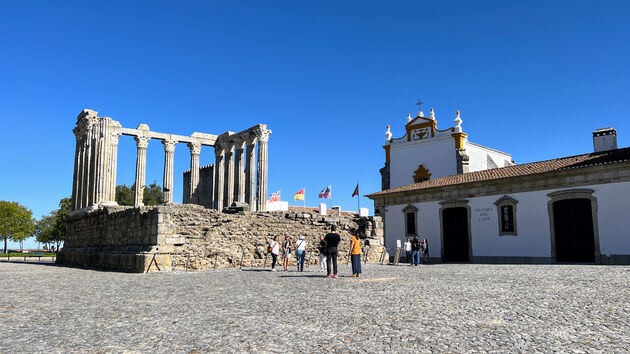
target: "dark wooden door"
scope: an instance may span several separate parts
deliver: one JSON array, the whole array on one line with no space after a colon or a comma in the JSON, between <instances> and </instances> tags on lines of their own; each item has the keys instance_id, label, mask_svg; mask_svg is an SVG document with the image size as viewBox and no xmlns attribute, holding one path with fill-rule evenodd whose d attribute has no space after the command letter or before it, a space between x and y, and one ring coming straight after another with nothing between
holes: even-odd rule
<instances>
[{"instance_id":1,"label":"dark wooden door","mask_svg":"<svg viewBox=\"0 0 630 354\"><path fill-rule=\"evenodd\" d=\"M567 199L559 201L553 203L553 212L555 241L556 261L561 262L595 262L595 245L591 203L590 199Z\"/></svg>"},{"instance_id":2,"label":"dark wooden door","mask_svg":"<svg viewBox=\"0 0 630 354\"><path fill-rule=\"evenodd\" d=\"M469 262L468 218L467 208L461 207L457 207L455 208L447 208L442 211L443 233L443 240L444 262Z\"/></svg>"}]
</instances>

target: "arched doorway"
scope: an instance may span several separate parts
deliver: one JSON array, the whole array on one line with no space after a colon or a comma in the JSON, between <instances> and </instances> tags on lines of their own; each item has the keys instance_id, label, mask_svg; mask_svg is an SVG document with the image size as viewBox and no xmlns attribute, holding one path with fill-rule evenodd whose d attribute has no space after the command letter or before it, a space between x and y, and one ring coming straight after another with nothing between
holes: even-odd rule
<instances>
[{"instance_id":1,"label":"arched doorway","mask_svg":"<svg viewBox=\"0 0 630 354\"><path fill-rule=\"evenodd\" d=\"M592 190L576 190L552 193L549 207L552 245L552 258L557 262L569 262L590 263L599 261L599 245L597 231L596 206L596 199L592 197Z\"/></svg>"},{"instance_id":2,"label":"arched doorway","mask_svg":"<svg viewBox=\"0 0 630 354\"><path fill-rule=\"evenodd\" d=\"M457 201L453 202L446 202L440 203L444 206L440 209L442 236L442 256L444 262L470 262L471 247L470 244L469 209L467 205L467 201Z\"/></svg>"}]
</instances>

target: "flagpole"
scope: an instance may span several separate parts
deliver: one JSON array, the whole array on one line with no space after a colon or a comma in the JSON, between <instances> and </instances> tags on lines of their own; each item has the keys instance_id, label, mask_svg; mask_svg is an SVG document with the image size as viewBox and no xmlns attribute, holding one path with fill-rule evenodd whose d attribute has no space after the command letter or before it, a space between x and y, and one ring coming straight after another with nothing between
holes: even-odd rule
<instances>
[{"instance_id":1,"label":"flagpole","mask_svg":"<svg viewBox=\"0 0 630 354\"><path fill-rule=\"evenodd\" d=\"M360 214L360 194L357 194L358 210L359 216ZM357 191L359 188L359 180L357 183Z\"/></svg>"},{"instance_id":2,"label":"flagpole","mask_svg":"<svg viewBox=\"0 0 630 354\"><path fill-rule=\"evenodd\" d=\"M304 193L303 204L303 208L304 210L302 211L306 212L305 205L305 189L304 187Z\"/></svg>"}]
</instances>

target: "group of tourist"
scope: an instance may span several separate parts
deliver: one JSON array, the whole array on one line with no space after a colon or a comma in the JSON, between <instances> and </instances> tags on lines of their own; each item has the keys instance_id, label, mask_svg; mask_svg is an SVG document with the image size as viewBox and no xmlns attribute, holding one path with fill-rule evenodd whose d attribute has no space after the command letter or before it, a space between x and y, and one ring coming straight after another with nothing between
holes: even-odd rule
<instances>
[{"instance_id":1,"label":"group of tourist","mask_svg":"<svg viewBox=\"0 0 630 354\"><path fill-rule=\"evenodd\" d=\"M268 252L272 257L272 263L271 270L275 272L278 255L282 252L282 259L284 272L288 270L290 260L292 251L295 249L297 270L303 271L307 245L304 235L300 235L295 244L288 235L280 245L279 241L279 237L275 236L268 246ZM338 247L342 237L336 231L336 226L332 224L330 232L325 235L321 236L318 244L320 271L327 271L327 277L338 278ZM361 273L361 250L360 241L356 229L351 229L351 243L349 251L349 256L352 263L352 277L359 277Z\"/></svg>"},{"instance_id":2,"label":"group of tourist","mask_svg":"<svg viewBox=\"0 0 630 354\"><path fill-rule=\"evenodd\" d=\"M413 240L407 239L404 245L404 249L406 254L406 258L408 262L412 265L416 266L422 263L427 263L429 256L429 250L428 243L426 238L420 240L417 234L415 234Z\"/></svg>"}]
</instances>

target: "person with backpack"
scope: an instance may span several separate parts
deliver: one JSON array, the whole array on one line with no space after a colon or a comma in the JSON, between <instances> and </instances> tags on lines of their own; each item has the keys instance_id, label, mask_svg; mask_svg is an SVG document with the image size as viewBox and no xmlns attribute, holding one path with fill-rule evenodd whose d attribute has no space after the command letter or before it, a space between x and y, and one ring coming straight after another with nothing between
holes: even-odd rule
<instances>
[{"instance_id":1,"label":"person with backpack","mask_svg":"<svg viewBox=\"0 0 630 354\"><path fill-rule=\"evenodd\" d=\"M327 251L326 243L324 240L324 235L320 236L320 241L318 246L319 254L319 258L320 270L318 271L326 271L327 266L326 265L327 259L326 255Z\"/></svg>"},{"instance_id":2,"label":"person with backpack","mask_svg":"<svg viewBox=\"0 0 630 354\"><path fill-rule=\"evenodd\" d=\"M296 256L297 270L301 272L303 271L304 264L306 251L306 247L307 247L304 235L300 235L298 240L296 243Z\"/></svg>"},{"instance_id":3,"label":"person with backpack","mask_svg":"<svg viewBox=\"0 0 630 354\"><path fill-rule=\"evenodd\" d=\"M280 246L278 242L278 236L274 236L268 247L268 253L270 253L272 257L272 260L271 271L275 272L276 271L275 266L277 261L277 257L279 252Z\"/></svg>"},{"instance_id":4,"label":"person with backpack","mask_svg":"<svg viewBox=\"0 0 630 354\"><path fill-rule=\"evenodd\" d=\"M420 264L420 256L421 244L417 234L415 234L413 239L412 242L412 253L413 265L416 266Z\"/></svg>"},{"instance_id":5,"label":"person with backpack","mask_svg":"<svg viewBox=\"0 0 630 354\"><path fill-rule=\"evenodd\" d=\"M341 239L340 235L336 231L336 225L331 225L331 232L325 235L324 240L326 242L327 252L327 257L326 261L327 265L327 277L331 277L331 270L334 271L333 276L334 278L338 278L338 273L337 275L338 267L337 261L338 255L338 244L340 243Z\"/></svg>"},{"instance_id":6,"label":"person with backpack","mask_svg":"<svg viewBox=\"0 0 630 354\"><path fill-rule=\"evenodd\" d=\"M284 271L288 271L288 268L290 260L291 255L291 251L294 246L292 241L288 235L286 236L282 246L283 254L283 265Z\"/></svg>"}]
</instances>

